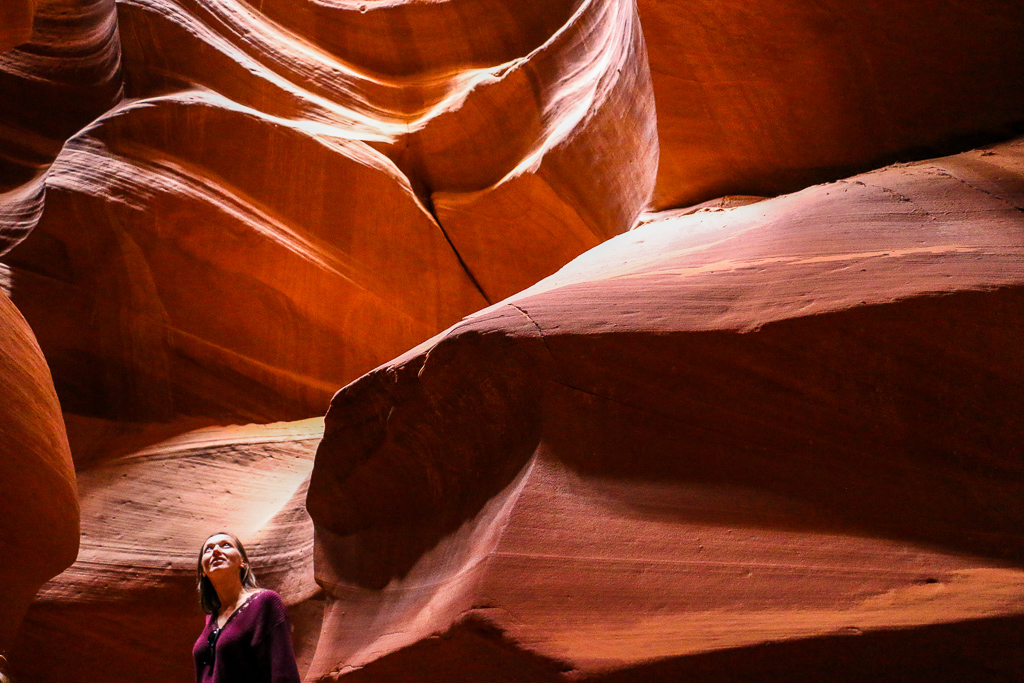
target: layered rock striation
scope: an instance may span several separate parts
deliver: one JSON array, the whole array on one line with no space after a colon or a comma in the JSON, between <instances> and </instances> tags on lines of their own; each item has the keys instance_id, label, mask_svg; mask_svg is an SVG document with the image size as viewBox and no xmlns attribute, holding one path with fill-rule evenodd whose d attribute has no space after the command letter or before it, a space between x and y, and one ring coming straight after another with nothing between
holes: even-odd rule
<instances>
[{"instance_id":1,"label":"layered rock striation","mask_svg":"<svg viewBox=\"0 0 1024 683\"><path fill-rule=\"evenodd\" d=\"M74 469L59 405L48 368L32 332L25 320L6 296L0 292L0 521L0 629L0 653L6 651L33 596L43 583L66 568L74 561L79 545L79 507Z\"/></svg>"},{"instance_id":2,"label":"layered rock striation","mask_svg":"<svg viewBox=\"0 0 1024 683\"><path fill-rule=\"evenodd\" d=\"M1024 6L1014 0L1001 0L972 5L946 0L925 5L909 0L859 2L786 0L756 4L716 0L680 2L637 0L649 52L658 118L661 159L654 204L660 209L684 206L726 194L775 195L890 163L938 156L1024 132L1024 92L1017 86L1024 78Z\"/></svg>"},{"instance_id":3,"label":"layered rock striation","mask_svg":"<svg viewBox=\"0 0 1024 683\"><path fill-rule=\"evenodd\" d=\"M0 421L0 556L0 629L16 681L177 681L190 676L189 647L202 622L193 595L198 543L224 528L246 541L264 583L285 595L307 680L639 681L701 679L958 680L1017 675L1022 627L1021 382L1022 147L1019 142L875 172L766 201L758 200L896 158L1002 135L1024 121L1024 10L1018 1L934 6L785 2L770 7L625 0L13 0L0 8L0 290Z\"/></svg>"},{"instance_id":4,"label":"layered rock striation","mask_svg":"<svg viewBox=\"0 0 1024 683\"><path fill-rule=\"evenodd\" d=\"M481 8L462 3L339 6L311 17L274 4L259 12L243 2L159 2L122 2L117 15L127 99L72 137L42 176L8 193L5 208L15 299L38 333L66 410L94 417L150 421L185 415L232 421L269 421L321 415L333 390L488 303L531 284L588 248L629 228L650 199L657 162L654 115L646 56L634 6L622 0L562 3L532 14L496 3L491 21L474 23ZM367 36L391 46L387 59L367 47ZM335 29L353 34L349 43L326 38ZM438 25L462 26L441 38Z\"/></svg>"},{"instance_id":5,"label":"layered rock striation","mask_svg":"<svg viewBox=\"0 0 1024 683\"><path fill-rule=\"evenodd\" d=\"M295 422L270 439L257 426L226 428L217 424L292 420L322 415L335 389L476 310L549 274L578 254L629 228L650 200L657 166L656 129L646 54L634 5L623 0L547 3L386 3L313 5L231 2L72 2L44 0L35 7L34 30L14 26L3 47L30 41L2 55L4 158L0 219L3 286L30 322L51 369L68 428L82 503L82 550L77 563L42 589L9 655L18 680L124 680L144 669L152 681L187 677L189 645L200 623L192 595L194 552L205 535L226 527L243 537L290 604L304 670L317 639L323 602L311 574L312 530L301 506L317 430ZM27 597L46 577L24 571Z\"/></svg>"},{"instance_id":6,"label":"layered rock striation","mask_svg":"<svg viewBox=\"0 0 1024 683\"><path fill-rule=\"evenodd\" d=\"M693 660L703 652L815 637L826 651L841 633L876 633L868 647L912 679L932 672L937 661L950 670L1011 671L1017 641L1003 619L1021 619L1024 506L1019 409L1024 393L1017 343L1024 278L1024 148L1021 141L927 162L896 166L747 206L655 218L585 254L545 281L474 315L340 391L331 403L306 502L317 530L317 578L330 596L311 679L439 680L434 664L461 680L558 680L562 677L631 680L702 669L723 676L746 659ZM892 630L979 619L973 639L995 634L984 652L885 635Z\"/></svg>"},{"instance_id":7,"label":"layered rock striation","mask_svg":"<svg viewBox=\"0 0 1024 683\"><path fill-rule=\"evenodd\" d=\"M483 293L492 301L528 286L579 253L628 228L649 200L657 165L655 118L646 53L634 4L623 0L539 2L338 2L322 4L263 2L258 9L242 1L202 3L171 0L133 0L120 5L129 91L143 96L190 84L217 91L238 103L282 118L305 121L311 130L359 142L391 163L436 219Z\"/></svg>"},{"instance_id":8,"label":"layered rock striation","mask_svg":"<svg viewBox=\"0 0 1024 683\"><path fill-rule=\"evenodd\" d=\"M0 39L0 113L0 193L34 181L34 201L29 202L28 215L9 215L10 196L0 195L0 253L22 237L40 210L41 175L58 154L66 140L117 103L122 97L119 42L114 0L19 0L4 4L3 12L17 15L9 25L5 18L1 31L12 31L12 37Z\"/></svg>"}]
</instances>

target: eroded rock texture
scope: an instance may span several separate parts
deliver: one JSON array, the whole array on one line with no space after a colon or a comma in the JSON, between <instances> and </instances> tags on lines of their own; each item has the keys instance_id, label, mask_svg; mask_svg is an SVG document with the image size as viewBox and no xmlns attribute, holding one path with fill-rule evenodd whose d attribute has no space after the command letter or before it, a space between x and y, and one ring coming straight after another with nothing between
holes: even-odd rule
<instances>
[{"instance_id":1,"label":"eroded rock texture","mask_svg":"<svg viewBox=\"0 0 1024 683\"><path fill-rule=\"evenodd\" d=\"M315 447L322 433L322 418L291 423L202 428L141 448L131 445L131 438L106 438L102 443L111 451L95 454L87 467L79 466L78 480L82 512L81 548L77 562L41 590L26 617L10 658L17 681L138 681L141 671L148 681L179 681L194 678L191 648L204 622L195 597L196 567L200 545L211 534L227 528L243 539L261 585L279 591L289 607L301 669L307 668L319 634L324 604L312 570L312 526L303 504Z\"/></svg>"},{"instance_id":2,"label":"eroded rock texture","mask_svg":"<svg viewBox=\"0 0 1024 683\"><path fill-rule=\"evenodd\" d=\"M295 419L321 414L335 389L493 300L531 284L586 249L630 227L651 196L658 154L649 73L634 6L624 0L485 7L471 3L391 4L298 11L266 3L261 14L242 2L124 2L117 8L128 100L72 138L42 179L11 191L5 208L10 239L33 231L6 259L13 269L13 297L38 332L66 410L111 419L164 420L180 414L239 420Z\"/></svg>"},{"instance_id":3,"label":"eroded rock texture","mask_svg":"<svg viewBox=\"0 0 1024 683\"><path fill-rule=\"evenodd\" d=\"M200 623L192 594L194 552L205 535L226 527L245 540L292 607L305 669L318 635L321 604L310 574L312 530L300 507L316 434L294 424L276 441L214 424L294 420L323 414L335 389L472 312L537 281L575 256L632 226L653 192L658 150L648 62L634 4L625 0L543 3L385 3L318 5L287 3L41 0L29 43L2 55L3 180L0 217L4 288L30 321L51 369L67 422L84 512L80 561L41 590L10 657L19 681L128 680L144 670L149 681L187 678L189 645Z\"/></svg>"},{"instance_id":4,"label":"eroded rock texture","mask_svg":"<svg viewBox=\"0 0 1024 683\"><path fill-rule=\"evenodd\" d=\"M121 98L120 54L114 0L16 0L4 3L3 13L33 11L26 26L17 29L10 46L15 48L0 54L0 194L29 182L28 197L0 195L0 253L22 237L41 210L41 175L57 155L64 142L95 118L105 112Z\"/></svg>"},{"instance_id":5,"label":"eroded rock texture","mask_svg":"<svg viewBox=\"0 0 1024 683\"><path fill-rule=\"evenodd\" d=\"M928 162L889 168L739 208L657 218L581 256L549 279L473 316L340 391L331 404L306 503L317 529L317 577L330 596L311 678L366 680L649 680L691 675L816 678L825 650L851 658L882 657L886 676L1013 675L1024 594L1024 426L1019 419L1024 383L1018 342L1024 326L1024 142L1017 142ZM962 645L952 625L909 638L893 630L978 619L962 626ZM817 637L815 646L763 650L766 642ZM861 647L838 644L834 635L872 633ZM735 658L696 657L720 648L743 648ZM855 680L875 666L864 662L838 674Z\"/></svg>"},{"instance_id":6,"label":"eroded rock texture","mask_svg":"<svg viewBox=\"0 0 1024 683\"><path fill-rule=\"evenodd\" d=\"M627 228L649 199L658 160L649 70L634 4L625 0L534 2L340 2L298 5L289 1L262 2L258 11L245 2L129 1L120 6L130 90L145 95L183 81L214 89L236 101L274 115L308 120L311 130L361 142L349 144L388 161L434 215L479 287L493 301L526 287L582 251Z\"/></svg>"},{"instance_id":7,"label":"eroded rock texture","mask_svg":"<svg viewBox=\"0 0 1024 683\"><path fill-rule=\"evenodd\" d=\"M76 492L74 470L59 406L49 371L29 326L8 298L0 292L0 654L8 648L31 598L41 585L73 562L79 545L79 508Z\"/></svg>"},{"instance_id":8,"label":"eroded rock texture","mask_svg":"<svg viewBox=\"0 0 1024 683\"><path fill-rule=\"evenodd\" d=\"M784 0L767 3L712 0L637 0L649 51L658 118L661 160L654 204L660 208L683 206L730 193L775 195L894 161L938 156L989 136L1005 139L1008 130L1022 131L1024 121L1024 5L1015 0L969 3L947 0L924 4L910 0L868 0L864 2Z\"/></svg>"},{"instance_id":9,"label":"eroded rock texture","mask_svg":"<svg viewBox=\"0 0 1024 683\"><path fill-rule=\"evenodd\" d=\"M5 504L22 506L0 521L0 552L43 530L56 540L0 577L13 593L0 632L18 681L179 681L190 677L189 647L201 624L192 588L198 543L222 527L243 537L266 584L285 595L307 679L491 681L796 677L859 680L928 675L960 680L1019 671L1021 620L1021 366L1012 349L1021 332L1021 146L1017 144L869 174L770 201L759 198L846 175L876 160L1008 132L1024 118L1024 6L1010 0L970 4L785 2L769 5L641 0L13 0L0 7L0 283L32 329L0 298L0 380L0 471ZM13 626L34 587L72 561L81 499L81 555L41 590L12 646ZM312 481L313 456L331 394L368 372L335 397Z\"/></svg>"}]
</instances>

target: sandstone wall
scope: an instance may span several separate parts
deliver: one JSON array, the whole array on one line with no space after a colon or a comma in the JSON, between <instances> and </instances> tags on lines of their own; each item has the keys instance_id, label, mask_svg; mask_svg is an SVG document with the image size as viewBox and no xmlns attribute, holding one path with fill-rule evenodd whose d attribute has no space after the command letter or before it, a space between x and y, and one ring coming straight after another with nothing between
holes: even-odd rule
<instances>
[{"instance_id":1,"label":"sandstone wall","mask_svg":"<svg viewBox=\"0 0 1024 683\"><path fill-rule=\"evenodd\" d=\"M72 563L79 546L79 510L73 465L61 413L48 368L29 326L7 297L0 292L0 462L0 558L0 654L7 649L33 596L42 584Z\"/></svg>"},{"instance_id":2,"label":"sandstone wall","mask_svg":"<svg viewBox=\"0 0 1024 683\"><path fill-rule=\"evenodd\" d=\"M191 591L200 540L224 527L243 536L265 583L285 595L306 680L581 680L792 679L962 680L1015 675L1021 643L1020 366L1021 142L963 150L1020 135L1024 114L1024 7L1018 2L777 2L771 5L673 0L14 0L0 8L0 397L0 584L0 641L17 681L175 681L190 677L189 647L202 622ZM939 157L945 150L965 153L848 177L891 161Z\"/></svg>"},{"instance_id":3,"label":"sandstone wall","mask_svg":"<svg viewBox=\"0 0 1024 683\"><path fill-rule=\"evenodd\" d=\"M1024 141L932 161L889 168L743 207L659 216L581 256L548 279L477 314L345 388L333 399L306 502L318 532L318 579L330 596L312 679L441 680L435 662L459 680L646 680L656 659L665 678L692 668L691 656L723 648L751 648L782 640L887 631L975 619L1020 619L1024 549L1019 408L1024 392L1017 342L1024 280ZM938 665L953 670L1012 672L1019 638L996 620L975 628L994 633L987 652L883 637L871 646L901 680L916 679ZM706 663L714 680L744 665L741 659ZM816 673L791 655L791 676L813 681Z\"/></svg>"},{"instance_id":4,"label":"sandstone wall","mask_svg":"<svg viewBox=\"0 0 1024 683\"><path fill-rule=\"evenodd\" d=\"M638 0L649 52L658 119L661 160L654 204L661 209L683 206L726 194L774 195L889 163L933 157L1024 132L1024 94L1018 86L1024 75L1024 6L1014 0L967 4L950 0L930 2L867 0L863 2L783 0L769 3Z\"/></svg>"}]
</instances>

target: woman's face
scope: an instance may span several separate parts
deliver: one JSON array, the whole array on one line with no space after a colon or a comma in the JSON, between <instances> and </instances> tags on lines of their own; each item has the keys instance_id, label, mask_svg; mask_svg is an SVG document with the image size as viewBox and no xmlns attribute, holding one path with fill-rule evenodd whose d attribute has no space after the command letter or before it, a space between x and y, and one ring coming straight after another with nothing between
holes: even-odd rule
<instances>
[{"instance_id":1,"label":"woman's face","mask_svg":"<svg viewBox=\"0 0 1024 683\"><path fill-rule=\"evenodd\" d=\"M231 572L238 577L244 561L232 537L225 534L218 534L208 538L203 548L202 561L202 568L205 575L210 578L214 573Z\"/></svg>"}]
</instances>

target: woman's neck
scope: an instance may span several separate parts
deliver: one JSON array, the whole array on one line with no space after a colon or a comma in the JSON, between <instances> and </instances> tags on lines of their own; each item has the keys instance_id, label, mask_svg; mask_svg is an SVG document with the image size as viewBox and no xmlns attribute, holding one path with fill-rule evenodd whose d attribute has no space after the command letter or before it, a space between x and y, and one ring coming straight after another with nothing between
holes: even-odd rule
<instances>
[{"instance_id":1,"label":"woman's neck","mask_svg":"<svg viewBox=\"0 0 1024 683\"><path fill-rule=\"evenodd\" d=\"M236 608L239 601L245 593L245 592L240 580L236 580L220 585L213 584L221 605L218 614L222 615L232 611Z\"/></svg>"}]
</instances>

